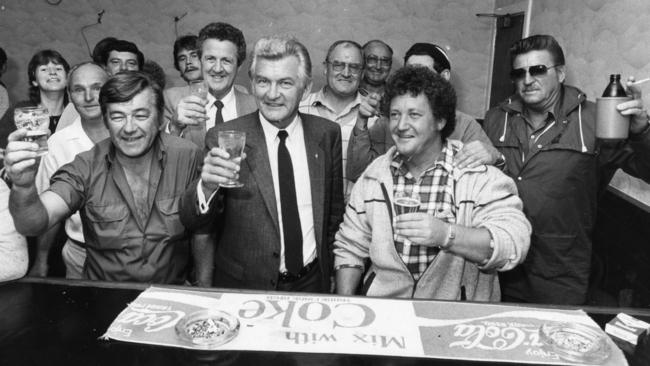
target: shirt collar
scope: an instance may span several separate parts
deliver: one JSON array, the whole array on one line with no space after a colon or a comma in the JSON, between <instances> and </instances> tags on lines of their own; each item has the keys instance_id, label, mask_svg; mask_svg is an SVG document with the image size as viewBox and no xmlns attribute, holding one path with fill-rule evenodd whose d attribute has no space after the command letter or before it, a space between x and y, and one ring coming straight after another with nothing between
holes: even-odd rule
<instances>
[{"instance_id":1,"label":"shirt collar","mask_svg":"<svg viewBox=\"0 0 650 366\"><path fill-rule=\"evenodd\" d=\"M262 128L265 136L265 140L268 146L272 145L280 129L275 126L264 117L261 112L258 112ZM287 131L288 137L286 138L290 141L301 133L303 128L301 119L299 114L296 114L294 120L283 130Z\"/></svg>"},{"instance_id":2,"label":"shirt collar","mask_svg":"<svg viewBox=\"0 0 650 366\"><path fill-rule=\"evenodd\" d=\"M80 115L73 120L73 121L67 128L71 128L70 132L74 132L69 134L69 140L75 140L81 138L81 136L86 135L87 135L82 125Z\"/></svg>"},{"instance_id":3,"label":"shirt collar","mask_svg":"<svg viewBox=\"0 0 650 366\"><path fill-rule=\"evenodd\" d=\"M326 85L318 91L319 92L314 93L312 98L311 105L314 106L322 106L326 108L334 114L334 109L330 106L327 103L324 92L327 87ZM354 100L346 106L340 115L346 114L352 109L361 104L362 98L361 94L357 92Z\"/></svg>"},{"instance_id":4,"label":"shirt collar","mask_svg":"<svg viewBox=\"0 0 650 366\"><path fill-rule=\"evenodd\" d=\"M446 141L443 145L440 156L431 167L427 168L423 173L423 176L438 168L442 168L449 174L453 173L454 167L453 162L455 154L459 151L459 147L451 142L450 139L446 139ZM406 176L410 174L405 164L407 158L395 150L390 166L393 175L401 175Z\"/></svg>"},{"instance_id":5,"label":"shirt collar","mask_svg":"<svg viewBox=\"0 0 650 366\"><path fill-rule=\"evenodd\" d=\"M229 105L234 102L235 98L234 92L234 88L232 85L230 89L228 92L223 98L219 99L223 104L224 106ZM207 102L208 100L208 107L210 107L214 105L214 103L217 99L210 93L208 93Z\"/></svg>"}]
</instances>

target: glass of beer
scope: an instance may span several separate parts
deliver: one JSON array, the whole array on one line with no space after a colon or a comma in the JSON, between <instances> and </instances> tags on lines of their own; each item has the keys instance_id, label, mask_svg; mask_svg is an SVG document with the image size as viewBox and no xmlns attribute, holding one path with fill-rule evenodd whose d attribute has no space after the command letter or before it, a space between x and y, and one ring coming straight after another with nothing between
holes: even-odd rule
<instances>
[{"instance_id":1,"label":"glass of beer","mask_svg":"<svg viewBox=\"0 0 650 366\"><path fill-rule=\"evenodd\" d=\"M218 131L218 146L228 152L231 160L241 157L245 146L246 136L245 132L229 130ZM231 188L243 187L243 184L237 180L233 179L227 183L219 185L222 187Z\"/></svg>"},{"instance_id":2,"label":"glass of beer","mask_svg":"<svg viewBox=\"0 0 650 366\"><path fill-rule=\"evenodd\" d=\"M412 192L396 192L394 199L395 210L397 216L408 213L418 212L421 203L419 199L418 195Z\"/></svg>"},{"instance_id":3,"label":"glass of beer","mask_svg":"<svg viewBox=\"0 0 650 366\"><path fill-rule=\"evenodd\" d=\"M50 119L46 108L38 106L31 106L29 107L16 107L14 113L14 121L17 129L24 129L22 128L28 129L25 141L35 142L39 145L37 153L40 157L48 152L48 147L47 143Z\"/></svg>"},{"instance_id":4,"label":"glass of beer","mask_svg":"<svg viewBox=\"0 0 650 366\"><path fill-rule=\"evenodd\" d=\"M201 79L197 80L194 80L189 82L189 86L190 92L191 95L195 95L199 97L204 100L207 100L208 88L207 84Z\"/></svg>"},{"instance_id":5,"label":"glass of beer","mask_svg":"<svg viewBox=\"0 0 650 366\"><path fill-rule=\"evenodd\" d=\"M205 83L203 79L199 79L197 80L193 80L189 82L189 86L190 94L198 97L202 99L204 105L207 104L208 91L208 87L206 83ZM202 123L197 119L195 119L196 124Z\"/></svg>"}]
</instances>

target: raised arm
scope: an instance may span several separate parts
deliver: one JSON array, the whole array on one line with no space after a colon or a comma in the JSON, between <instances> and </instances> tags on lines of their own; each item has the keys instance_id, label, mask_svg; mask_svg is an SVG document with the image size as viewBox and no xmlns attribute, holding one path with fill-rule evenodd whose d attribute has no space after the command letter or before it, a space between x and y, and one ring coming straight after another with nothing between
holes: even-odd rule
<instances>
[{"instance_id":1,"label":"raised arm","mask_svg":"<svg viewBox=\"0 0 650 366\"><path fill-rule=\"evenodd\" d=\"M36 150L39 146L35 143L23 141L26 135L26 130L22 129L9 134L5 160L5 165L7 173L13 184L10 195L9 204L9 209L14 220L17 231L24 235L35 236L42 234L51 226L68 216L71 212L64 200L55 193L48 191L39 196L35 184L35 178L38 161Z\"/></svg>"},{"instance_id":2,"label":"raised arm","mask_svg":"<svg viewBox=\"0 0 650 366\"><path fill-rule=\"evenodd\" d=\"M629 77L627 83L628 91L634 100L619 104L617 107L621 114L630 116L629 139L616 145L608 144L601 145L601 153L599 157L602 170L610 173L606 178L609 180L617 168L622 168L626 173L650 183L650 118L643 103L641 90L635 82L635 78Z\"/></svg>"},{"instance_id":3,"label":"raised arm","mask_svg":"<svg viewBox=\"0 0 650 366\"><path fill-rule=\"evenodd\" d=\"M346 179L356 182L363 172L372 161L379 156L384 154L393 144L392 139L388 130L388 119L380 116L372 126L368 128L366 123L363 123L360 115L351 134L348 144L347 154Z\"/></svg>"}]
</instances>

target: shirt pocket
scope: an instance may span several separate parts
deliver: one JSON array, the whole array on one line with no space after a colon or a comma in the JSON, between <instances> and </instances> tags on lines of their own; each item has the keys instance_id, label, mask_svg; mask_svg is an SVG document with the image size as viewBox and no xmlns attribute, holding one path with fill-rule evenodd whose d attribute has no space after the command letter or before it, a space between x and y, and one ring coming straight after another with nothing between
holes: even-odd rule
<instances>
[{"instance_id":1,"label":"shirt pocket","mask_svg":"<svg viewBox=\"0 0 650 366\"><path fill-rule=\"evenodd\" d=\"M179 213L179 207L180 195L175 197L164 199L157 201L157 205L161 213L167 233L171 239L176 239L185 235L185 228L180 220Z\"/></svg>"},{"instance_id":2,"label":"shirt pocket","mask_svg":"<svg viewBox=\"0 0 650 366\"><path fill-rule=\"evenodd\" d=\"M129 217L129 211L127 206L119 204L97 205L87 204L85 209L87 218L90 222L98 243L98 249L121 249L124 245L127 238L126 228Z\"/></svg>"}]
</instances>

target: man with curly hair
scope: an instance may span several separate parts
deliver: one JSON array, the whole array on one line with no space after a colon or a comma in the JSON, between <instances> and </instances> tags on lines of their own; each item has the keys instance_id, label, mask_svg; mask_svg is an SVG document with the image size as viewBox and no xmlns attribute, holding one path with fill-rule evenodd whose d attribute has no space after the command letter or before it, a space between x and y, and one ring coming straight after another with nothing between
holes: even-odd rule
<instances>
[{"instance_id":1,"label":"man with curly hair","mask_svg":"<svg viewBox=\"0 0 650 366\"><path fill-rule=\"evenodd\" d=\"M375 296L483 301L500 301L500 289L496 272L510 270L523 261L528 250L531 228L522 211L522 203L517 194L515 183L497 168L485 165L469 168L459 168L453 161L463 143L448 138L455 126L456 95L451 84L438 74L424 67L407 67L397 71L388 81L381 106L384 114L390 117L389 127L395 146L374 161L364 172L355 185L341 226L335 237L334 247L337 293L348 295L354 294L362 278L365 260L371 260L362 287L362 294ZM397 205L399 198L406 198L417 204L414 212L402 213Z\"/></svg>"}]
</instances>

